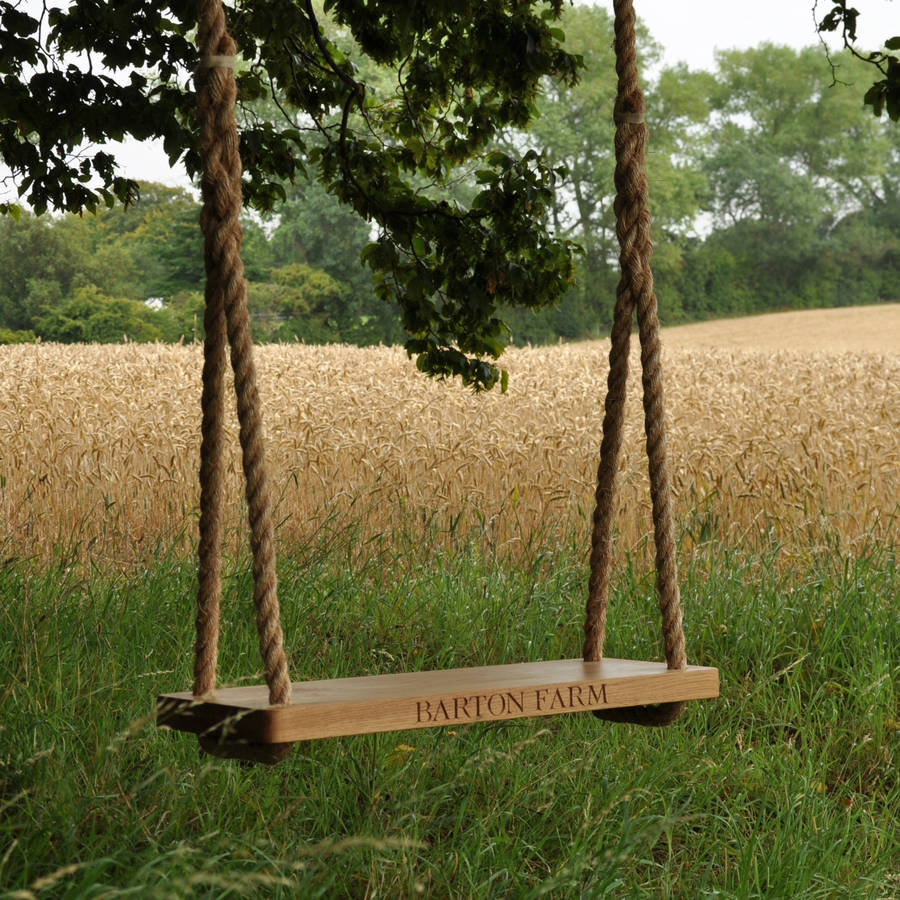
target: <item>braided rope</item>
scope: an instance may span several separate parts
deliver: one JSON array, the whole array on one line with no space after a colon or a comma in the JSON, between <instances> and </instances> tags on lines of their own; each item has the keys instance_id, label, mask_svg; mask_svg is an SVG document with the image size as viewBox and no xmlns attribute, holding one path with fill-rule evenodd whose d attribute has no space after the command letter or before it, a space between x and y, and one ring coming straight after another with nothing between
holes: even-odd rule
<instances>
[{"instance_id":1,"label":"braided rope","mask_svg":"<svg viewBox=\"0 0 900 900\"><path fill-rule=\"evenodd\" d=\"M583 653L586 661L597 661L603 657L609 597L612 532L616 503L616 477L620 462L632 321L636 311L640 333L644 414L656 551L657 587L667 665L672 670L687 665L678 585L670 484L666 451L665 424L658 314L650 261L652 256L651 225L646 174L647 127L644 122L645 102L638 80L634 8L632 0L614 0L616 68L619 80L615 111L616 195L615 206L622 275L618 286L611 339L610 362L593 525L588 596ZM602 712L600 718L649 725L667 724L682 714L683 702Z\"/></svg>"},{"instance_id":2,"label":"braided rope","mask_svg":"<svg viewBox=\"0 0 900 900\"><path fill-rule=\"evenodd\" d=\"M235 111L236 83L232 69L214 62L235 55L236 47L227 31L221 0L199 0L198 46L202 60L213 60L214 66L201 66L196 76L201 155L203 161L201 225L205 244L204 256L207 275L202 409L203 413L201 451L201 525L195 677L194 694L202 695L215 689L221 588L223 387L225 335L231 346L243 466L249 512L257 626L271 705L289 703L291 688L280 623L273 531L264 453L264 442L247 302L247 289L241 257L241 164Z\"/></svg>"},{"instance_id":3,"label":"braided rope","mask_svg":"<svg viewBox=\"0 0 900 900\"><path fill-rule=\"evenodd\" d=\"M202 410L200 468L200 483L201 487L198 556L198 581L194 681L193 693L197 696L207 695L215 689L218 658L222 569L223 514L224 384L226 331L221 289L209 278L207 282L204 321L205 336L201 402ZM207 271L214 271L214 262L207 258ZM204 233L209 226L201 220Z\"/></svg>"}]
</instances>

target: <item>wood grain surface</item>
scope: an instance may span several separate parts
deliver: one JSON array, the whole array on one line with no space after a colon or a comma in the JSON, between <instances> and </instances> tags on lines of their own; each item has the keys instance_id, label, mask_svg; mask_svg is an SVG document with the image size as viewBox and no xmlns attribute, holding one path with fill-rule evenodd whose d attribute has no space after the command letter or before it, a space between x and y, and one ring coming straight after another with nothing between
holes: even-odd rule
<instances>
[{"instance_id":1,"label":"wood grain surface","mask_svg":"<svg viewBox=\"0 0 900 900\"><path fill-rule=\"evenodd\" d=\"M259 743L277 743L348 735L439 726L457 726L471 723L717 697L719 692L718 669L693 665L678 671L668 670L664 663L611 659L586 664L581 658L469 668L412 672L293 683L293 703L270 708L266 686L227 688L201 699L188 692L164 694L157 699L158 725L185 731Z\"/></svg>"}]
</instances>

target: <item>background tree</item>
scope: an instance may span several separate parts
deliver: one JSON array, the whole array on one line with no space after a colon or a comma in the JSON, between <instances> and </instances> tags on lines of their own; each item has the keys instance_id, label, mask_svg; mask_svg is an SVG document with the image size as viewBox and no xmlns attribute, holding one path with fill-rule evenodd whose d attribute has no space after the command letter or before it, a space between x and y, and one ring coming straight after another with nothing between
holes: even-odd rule
<instances>
[{"instance_id":1,"label":"background tree","mask_svg":"<svg viewBox=\"0 0 900 900\"><path fill-rule=\"evenodd\" d=\"M501 145L507 150L525 146L540 150L548 161L563 166L566 173L559 178L550 211L556 231L580 245L577 284L564 295L559 308L531 314L513 310L507 316L516 338L529 341L594 336L606 333L611 322L617 278L618 254L613 208L614 126L612 115L617 86L613 48L613 19L606 10L592 6L567 7L560 22L567 35L567 46L582 58L585 70L575 86L547 77L538 105L538 113L525 132L513 130L505 132ZM705 178L697 166L698 132L708 116L709 75L689 71L685 66L660 69L661 50L643 27L639 27L639 44L651 135L648 164L656 248L655 266L658 283L666 288L665 313L670 319L678 315L677 274L680 268L682 235L691 230L705 194Z\"/></svg>"},{"instance_id":2,"label":"background tree","mask_svg":"<svg viewBox=\"0 0 900 900\"><path fill-rule=\"evenodd\" d=\"M385 343L401 343L403 337L398 306L389 300L385 303L376 297L371 271L362 264L361 255L371 239L369 229L363 220L339 202L315 181L298 179L297 183L289 187L287 199L279 205L276 216L272 217L271 258L274 266L286 266L300 261L322 271L343 286L346 297L340 339L358 344Z\"/></svg>"},{"instance_id":3,"label":"background tree","mask_svg":"<svg viewBox=\"0 0 900 900\"><path fill-rule=\"evenodd\" d=\"M346 342L345 334L352 326L352 313L349 300L349 289L326 272L303 263L294 263L271 271L268 282L250 284L250 304L258 311L254 316L255 337L262 340L299 341L311 343L331 343Z\"/></svg>"},{"instance_id":4,"label":"background tree","mask_svg":"<svg viewBox=\"0 0 900 900\"><path fill-rule=\"evenodd\" d=\"M702 164L710 185L711 233L690 262L701 270L700 289L686 294L685 305L691 315L706 309L734 313L791 306L819 305L879 299L858 289L855 297L842 296L840 286L846 284L824 261L840 243L836 230L847 217L872 204L873 197L890 190L887 168L893 140L887 129L864 111L856 96L844 86L829 87L828 63L816 47L800 50L766 44L746 51L728 51L718 54L715 84L710 97L715 114L709 132L709 149ZM704 287L717 291L716 297L704 296ZM849 67L855 62L847 55L841 63Z\"/></svg>"},{"instance_id":5,"label":"background tree","mask_svg":"<svg viewBox=\"0 0 900 900\"><path fill-rule=\"evenodd\" d=\"M156 341L166 337L166 317L141 302L127 298L106 296L94 284L78 289L73 296L62 303L47 307L35 321L35 328L45 340L65 343L86 342L113 343L125 340L138 341Z\"/></svg>"},{"instance_id":6,"label":"background tree","mask_svg":"<svg viewBox=\"0 0 900 900\"><path fill-rule=\"evenodd\" d=\"M8 216L0 216L0 322L8 329L14 331L33 329L36 317L46 303L55 301L69 292L77 273L85 266L85 251L82 245L66 240L64 235L55 227L53 221L23 213L18 221Z\"/></svg>"}]
</instances>

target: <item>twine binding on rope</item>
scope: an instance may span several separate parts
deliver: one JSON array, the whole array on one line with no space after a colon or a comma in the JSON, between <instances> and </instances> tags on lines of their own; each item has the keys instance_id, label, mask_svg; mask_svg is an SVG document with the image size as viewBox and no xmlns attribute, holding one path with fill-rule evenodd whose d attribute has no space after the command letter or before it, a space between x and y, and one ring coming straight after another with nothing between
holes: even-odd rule
<instances>
[{"instance_id":1,"label":"twine binding on rope","mask_svg":"<svg viewBox=\"0 0 900 900\"><path fill-rule=\"evenodd\" d=\"M638 81L635 29L636 21L632 0L618 0L614 3L616 67L619 82L615 121L634 127L616 129L615 209L620 250L621 277L617 290L609 360L610 364L593 521L590 573L583 654L587 662L603 659L609 596L612 533L616 504L616 477L621 456L630 336L633 318L637 313L641 350L643 402L656 552L657 587L667 665L672 670L687 666L680 596L678 587L670 483L667 459L658 312L650 262L652 254L646 163L645 100ZM598 717L613 721L647 725L666 725L680 716L686 704L680 702L596 712Z\"/></svg>"},{"instance_id":2,"label":"twine binding on rope","mask_svg":"<svg viewBox=\"0 0 900 900\"><path fill-rule=\"evenodd\" d=\"M237 64L237 55L232 55L213 54L202 56L198 65L198 70L214 68L235 69Z\"/></svg>"}]
</instances>

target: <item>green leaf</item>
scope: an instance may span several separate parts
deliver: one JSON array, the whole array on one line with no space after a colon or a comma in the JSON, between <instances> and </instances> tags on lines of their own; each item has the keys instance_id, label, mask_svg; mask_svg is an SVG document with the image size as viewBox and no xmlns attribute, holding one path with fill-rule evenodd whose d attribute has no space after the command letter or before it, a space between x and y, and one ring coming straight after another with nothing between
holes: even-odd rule
<instances>
[{"instance_id":1,"label":"green leaf","mask_svg":"<svg viewBox=\"0 0 900 900\"><path fill-rule=\"evenodd\" d=\"M896 93L888 93L886 96L886 108L889 117L892 121L896 121L900 120L900 96Z\"/></svg>"},{"instance_id":2,"label":"green leaf","mask_svg":"<svg viewBox=\"0 0 900 900\"><path fill-rule=\"evenodd\" d=\"M3 14L3 23L5 28L13 34L21 36L30 36L38 27L38 22L27 14L8 7Z\"/></svg>"},{"instance_id":3,"label":"green leaf","mask_svg":"<svg viewBox=\"0 0 900 900\"><path fill-rule=\"evenodd\" d=\"M872 106L875 117L880 117L885 105L884 81L871 86L864 96L864 104Z\"/></svg>"},{"instance_id":4,"label":"green leaf","mask_svg":"<svg viewBox=\"0 0 900 900\"><path fill-rule=\"evenodd\" d=\"M885 47L889 50L900 50L900 36L895 36L885 41Z\"/></svg>"},{"instance_id":5,"label":"green leaf","mask_svg":"<svg viewBox=\"0 0 900 900\"><path fill-rule=\"evenodd\" d=\"M485 190L476 195L471 204L472 209L480 210L488 208L490 206L491 196L491 191Z\"/></svg>"},{"instance_id":6,"label":"green leaf","mask_svg":"<svg viewBox=\"0 0 900 900\"><path fill-rule=\"evenodd\" d=\"M412 240L412 248L416 255L421 257L427 255L427 246L425 240L419 235L415 235Z\"/></svg>"}]
</instances>

